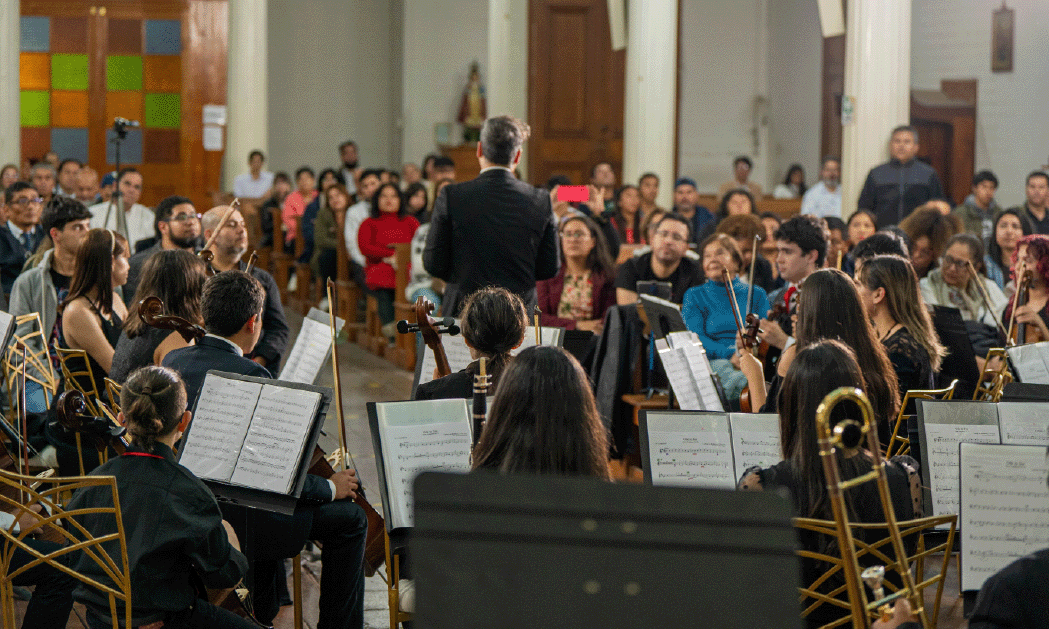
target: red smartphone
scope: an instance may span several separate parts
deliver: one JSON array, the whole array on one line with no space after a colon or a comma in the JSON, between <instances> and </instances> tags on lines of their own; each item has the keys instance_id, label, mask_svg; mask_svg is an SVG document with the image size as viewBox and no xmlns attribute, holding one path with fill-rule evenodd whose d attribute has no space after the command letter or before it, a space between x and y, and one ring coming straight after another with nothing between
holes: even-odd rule
<instances>
[{"instance_id":1,"label":"red smartphone","mask_svg":"<svg viewBox=\"0 0 1049 629\"><path fill-rule=\"evenodd\" d=\"M562 185L558 187L557 198L558 202L587 202L589 199L589 191L586 185Z\"/></svg>"}]
</instances>

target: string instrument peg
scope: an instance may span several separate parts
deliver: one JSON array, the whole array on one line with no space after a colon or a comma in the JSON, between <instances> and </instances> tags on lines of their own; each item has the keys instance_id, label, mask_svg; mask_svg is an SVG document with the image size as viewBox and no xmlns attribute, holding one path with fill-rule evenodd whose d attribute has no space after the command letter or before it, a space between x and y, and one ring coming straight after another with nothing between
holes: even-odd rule
<instances>
[{"instance_id":1,"label":"string instrument peg","mask_svg":"<svg viewBox=\"0 0 1049 629\"><path fill-rule=\"evenodd\" d=\"M207 332L202 326L191 322L180 316L163 314L165 310L163 302L159 297L151 296L140 301L138 305L138 314L142 321L148 326L156 328L177 331L187 343L203 338Z\"/></svg>"}]
</instances>

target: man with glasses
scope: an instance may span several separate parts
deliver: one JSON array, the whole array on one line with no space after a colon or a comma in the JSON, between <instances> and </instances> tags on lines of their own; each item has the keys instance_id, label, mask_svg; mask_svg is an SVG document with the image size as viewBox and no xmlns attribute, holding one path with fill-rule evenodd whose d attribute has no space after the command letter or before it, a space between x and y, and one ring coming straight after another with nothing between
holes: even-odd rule
<instances>
[{"instance_id":1,"label":"man with glasses","mask_svg":"<svg viewBox=\"0 0 1049 629\"><path fill-rule=\"evenodd\" d=\"M162 200L156 208L155 229L157 242L151 247L133 255L129 260L130 267L127 281L123 287L124 302L131 303L134 297L141 270L147 260L155 253L162 250L185 249L193 254L200 245L201 227L199 217L192 203L188 198L180 196L171 196Z\"/></svg>"},{"instance_id":2,"label":"man with glasses","mask_svg":"<svg viewBox=\"0 0 1049 629\"><path fill-rule=\"evenodd\" d=\"M638 300L637 283L643 281L671 282L672 287L671 301L680 305L688 288L702 283L704 279L702 268L698 263L685 256L692 238L690 221L677 213L671 213L660 219L656 226L650 252L627 260L620 266L615 282L618 305L634 305Z\"/></svg>"},{"instance_id":3,"label":"man with glasses","mask_svg":"<svg viewBox=\"0 0 1049 629\"><path fill-rule=\"evenodd\" d=\"M55 167L48 162L44 161L33 165L30 171L30 179L33 186L43 199L43 206L49 201L55 193L57 179Z\"/></svg>"},{"instance_id":4,"label":"man with glasses","mask_svg":"<svg viewBox=\"0 0 1049 629\"><path fill-rule=\"evenodd\" d=\"M39 225L42 209L42 199L34 186L18 180L4 191L4 205L9 220L0 230L0 281L5 297L10 294L13 285L28 258L36 248L42 237L43 231Z\"/></svg>"}]
</instances>

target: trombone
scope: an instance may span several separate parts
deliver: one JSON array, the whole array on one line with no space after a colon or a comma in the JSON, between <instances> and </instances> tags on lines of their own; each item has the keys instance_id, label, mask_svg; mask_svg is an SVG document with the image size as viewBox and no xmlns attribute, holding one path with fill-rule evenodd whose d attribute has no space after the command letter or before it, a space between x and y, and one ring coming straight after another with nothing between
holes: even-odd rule
<instances>
[{"instance_id":1,"label":"trombone","mask_svg":"<svg viewBox=\"0 0 1049 629\"><path fill-rule=\"evenodd\" d=\"M915 588L914 580L906 563L907 559L889 490L885 467L873 425L873 409L866 395L859 389L843 387L828 394L817 409L816 419L820 453L836 528L851 609L852 626L857 628L870 627L871 612L878 610L884 618L889 611L889 603L901 597L906 597L923 627L929 627L921 596ZM844 491L871 480L876 481L887 526L903 583L903 588L888 597L884 596L881 584L884 567L873 567L861 572L856 555L844 501ZM854 451L863 445L864 440L873 460L872 471L849 480L841 481L835 453L839 447L847 452ZM843 419L831 428L830 415L834 408L843 401L853 401L862 410L862 423L852 419ZM875 594L876 600L869 602L860 580L867 582Z\"/></svg>"}]
</instances>

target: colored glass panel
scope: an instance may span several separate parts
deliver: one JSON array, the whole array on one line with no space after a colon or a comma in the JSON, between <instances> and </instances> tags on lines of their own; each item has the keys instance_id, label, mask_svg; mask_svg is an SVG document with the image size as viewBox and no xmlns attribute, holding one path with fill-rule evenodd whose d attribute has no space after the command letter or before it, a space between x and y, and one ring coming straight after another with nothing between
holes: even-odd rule
<instances>
[{"instance_id":1,"label":"colored glass panel","mask_svg":"<svg viewBox=\"0 0 1049 629\"><path fill-rule=\"evenodd\" d=\"M52 89L59 90L88 90L88 56L84 54L53 54L51 62Z\"/></svg>"},{"instance_id":2,"label":"colored glass panel","mask_svg":"<svg viewBox=\"0 0 1049 629\"><path fill-rule=\"evenodd\" d=\"M110 121L117 117L121 117L135 121L143 121L143 96L141 92L108 92L106 95L106 113L105 120Z\"/></svg>"},{"instance_id":3,"label":"colored glass panel","mask_svg":"<svg viewBox=\"0 0 1049 629\"><path fill-rule=\"evenodd\" d=\"M51 149L59 155L60 159L73 158L83 162L88 162L88 128L64 128L51 130Z\"/></svg>"},{"instance_id":4,"label":"colored glass panel","mask_svg":"<svg viewBox=\"0 0 1049 629\"><path fill-rule=\"evenodd\" d=\"M51 62L50 55L45 53L21 52L19 58L19 64L20 88L24 90L44 90L49 89L51 80Z\"/></svg>"},{"instance_id":5,"label":"colored glass panel","mask_svg":"<svg viewBox=\"0 0 1049 629\"><path fill-rule=\"evenodd\" d=\"M124 165L141 164L143 155L142 130L138 128L129 128L126 139L120 144L120 165ZM116 134L111 127L106 130L106 157L107 165L116 165L116 146L113 141Z\"/></svg>"},{"instance_id":6,"label":"colored glass panel","mask_svg":"<svg viewBox=\"0 0 1049 629\"><path fill-rule=\"evenodd\" d=\"M150 92L167 92L172 93L181 92L182 87L181 80L181 73L182 61L180 56L146 56L143 60L143 82L144 90Z\"/></svg>"},{"instance_id":7,"label":"colored glass panel","mask_svg":"<svg viewBox=\"0 0 1049 629\"><path fill-rule=\"evenodd\" d=\"M50 123L50 93L45 91L35 91L23 90L20 95L21 126L26 127L47 127Z\"/></svg>"},{"instance_id":8,"label":"colored glass panel","mask_svg":"<svg viewBox=\"0 0 1049 629\"><path fill-rule=\"evenodd\" d=\"M143 68L141 56L112 55L107 57L107 89L111 91L140 91L142 87L142 76Z\"/></svg>"},{"instance_id":9,"label":"colored glass panel","mask_svg":"<svg viewBox=\"0 0 1049 629\"><path fill-rule=\"evenodd\" d=\"M108 54L123 55L141 55L143 48L142 20L134 19L109 19L107 23Z\"/></svg>"},{"instance_id":10,"label":"colored glass panel","mask_svg":"<svg viewBox=\"0 0 1049 629\"><path fill-rule=\"evenodd\" d=\"M144 106L145 126L155 128L179 128L181 121L181 96L177 94L146 94Z\"/></svg>"},{"instance_id":11,"label":"colored glass panel","mask_svg":"<svg viewBox=\"0 0 1049 629\"><path fill-rule=\"evenodd\" d=\"M23 127L21 130L21 145L22 155L26 157L41 158L50 150L50 143L51 137L50 130L46 128L35 128Z\"/></svg>"},{"instance_id":12,"label":"colored glass panel","mask_svg":"<svg viewBox=\"0 0 1049 629\"><path fill-rule=\"evenodd\" d=\"M22 16L20 22L21 50L27 52L46 52L50 51L50 21L48 17L28 16Z\"/></svg>"},{"instance_id":13,"label":"colored glass panel","mask_svg":"<svg viewBox=\"0 0 1049 629\"><path fill-rule=\"evenodd\" d=\"M89 126L88 117L88 93L84 91L56 91L51 93L51 127L85 127Z\"/></svg>"},{"instance_id":14,"label":"colored glass panel","mask_svg":"<svg viewBox=\"0 0 1049 629\"><path fill-rule=\"evenodd\" d=\"M89 50L87 46L88 30L88 19L84 17L56 17L51 18L52 23L51 52L56 53L85 53Z\"/></svg>"},{"instance_id":15,"label":"colored glass panel","mask_svg":"<svg viewBox=\"0 0 1049 629\"><path fill-rule=\"evenodd\" d=\"M146 20L145 49L146 54L163 55L177 55L181 53L181 23L177 20Z\"/></svg>"},{"instance_id":16,"label":"colored glass panel","mask_svg":"<svg viewBox=\"0 0 1049 629\"><path fill-rule=\"evenodd\" d=\"M167 164L180 163L180 147L181 141L179 129L152 129L148 128L143 131L145 147L145 158L148 163Z\"/></svg>"}]
</instances>

